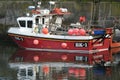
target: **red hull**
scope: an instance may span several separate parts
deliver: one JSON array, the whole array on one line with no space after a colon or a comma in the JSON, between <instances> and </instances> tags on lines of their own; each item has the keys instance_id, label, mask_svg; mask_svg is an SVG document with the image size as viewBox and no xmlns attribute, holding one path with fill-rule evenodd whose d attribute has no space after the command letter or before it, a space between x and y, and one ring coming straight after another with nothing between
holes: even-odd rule
<instances>
[{"instance_id":1,"label":"red hull","mask_svg":"<svg viewBox=\"0 0 120 80\"><path fill-rule=\"evenodd\" d=\"M52 63L56 62L60 62L75 63L80 63L84 64L82 63L89 65L87 64L91 65L95 63L93 62L97 62L95 61L100 62L102 60L106 61L104 62L111 61L112 57L110 52L107 50L108 51L97 52L93 54L87 54L89 53L84 54L80 53L67 53L63 52L65 53L57 52L47 52L43 51L45 52L40 51L36 51L24 50L19 50L13 55L12 56L10 59L10 62L16 62L14 63L19 62L24 62L31 63L38 62L36 63L50 62L54 62Z\"/></svg>"},{"instance_id":2,"label":"red hull","mask_svg":"<svg viewBox=\"0 0 120 80\"><path fill-rule=\"evenodd\" d=\"M40 37L36 37L24 36L9 34L16 43L21 47L34 50L40 50L51 51L55 51L70 52L78 52L78 53L82 51L83 53L88 52L90 52L94 50L94 51L97 50L95 51L107 50L110 46L110 42L109 38L106 38L102 39L104 38L97 39L91 40L93 39L89 40L72 40L56 39L44 38ZM66 45L67 46L62 46L62 43L65 43ZM76 45L77 42L79 45ZM34 42L36 39L36 43Z\"/></svg>"}]
</instances>

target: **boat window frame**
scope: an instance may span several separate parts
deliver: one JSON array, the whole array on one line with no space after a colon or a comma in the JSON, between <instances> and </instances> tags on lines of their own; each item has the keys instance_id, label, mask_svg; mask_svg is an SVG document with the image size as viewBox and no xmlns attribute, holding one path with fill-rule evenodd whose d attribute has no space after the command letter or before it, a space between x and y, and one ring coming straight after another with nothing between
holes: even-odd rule
<instances>
[{"instance_id":1,"label":"boat window frame","mask_svg":"<svg viewBox=\"0 0 120 80\"><path fill-rule=\"evenodd\" d=\"M20 20L18 22L20 26L20 27L25 28L26 27L26 20ZM22 26L24 24L24 26ZM22 22L22 23L21 23ZM23 23L24 22L24 23ZM22 25L21 25L22 24Z\"/></svg>"},{"instance_id":2,"label":"boat window frame","mask_svg":"<svg viewBox=\"0 0 120 80\"><path fill-rule=\"evenodd\" d=\"M36 16L35 22L36 24L40 24L40 19L37 17Z\"/></svg>"},{"instance_id":3,"label":"boat window frame","mask_svg":"<svg viewBox=\"0 0 120 80\"><path fill-rule=\"evenodd\" d=\"M26 76L26 69L24 68L22 69L20 69L19 74L21 76Z\"/></svg>"},{"instance_id":4,"label":"boat window frame","mask_svg":"<svg viewBox=\"0 0 120 80\"><path fill-rule=\"evenodd\" d=\"M26 20L26 24L27 26L25 27L29 28L32 28L33 22L32 20ZM30 22L32 23L29 23Z\"/></svg>"},{"instance_id":5,"label":"boat window frame","mask_svg":"<svg viewBox=\"0 0 120 80\"><path fill-rule=\"evenodd\" d=\"M35 24L43 24L43 26L46 22L46 20L47 16L36 16L35 20Z\"/></svg>"},{"instance_id":6,"label":"boat window frame","mask_svg":"<svg viewBox=\"0 0 120 80\"><path fill-rule=\"evenodd\" d=\"M17 22L20 28L32 28L33 27L33 23L35 22L33 21L33 17L19 17L19 18L17 18ZM31 25L29 24L29 21L31 21ZM21 25L21 22L23 22L24 24ZM30 25L30 26L29 26Z\"/></svg>"},{"instance_id":7,"label":"boat window frame","mask_svg":"<svg viewBox=\"0 0 120 80\"><path fill-rule=\"evenodd\" d=\"M29 67L27 71L27 75L29 76L33 76L34 75L33 68L31 67Z\"/></svg>"},{"instance_id":8,"label":"boat window frame","mask_svg":"<svg viewBox=\"0 0 120 80\"><path fill-rule=\"evenodd\" d=\"M45 24L45 17L42 17L42 24Z\"/></svg>"}]
</instances>

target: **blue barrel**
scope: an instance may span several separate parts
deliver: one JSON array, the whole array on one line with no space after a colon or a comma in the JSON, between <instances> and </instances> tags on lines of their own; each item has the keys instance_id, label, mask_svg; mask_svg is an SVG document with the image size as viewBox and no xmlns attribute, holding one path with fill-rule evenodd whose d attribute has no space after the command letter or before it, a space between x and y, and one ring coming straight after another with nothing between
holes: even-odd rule
<instances>
[{"instance_id":1,"label":"blue barrel","mask_svg":"<svg viewBox=\"0 0 120 80\"><path fill-rule=\"evenodd\" d=\"M94 30L94 34L97 35L104 35L105 34L105 30Z\"/></svg>"}]
</instances>

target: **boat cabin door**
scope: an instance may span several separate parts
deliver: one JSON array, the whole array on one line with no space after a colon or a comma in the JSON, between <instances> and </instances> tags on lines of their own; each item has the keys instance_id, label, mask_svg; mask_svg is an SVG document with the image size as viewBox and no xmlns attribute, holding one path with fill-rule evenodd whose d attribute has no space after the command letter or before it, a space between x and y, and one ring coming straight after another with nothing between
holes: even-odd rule
<instances>
[{"instance_id":1,"label":"boat cabin door","mask_svg":"<svg viewBox=\"0 0 120 80\"><path fill-rule=\"evenodd\" d=\"M37 16L35 19L35 25L38 25L39 28L42 24L42 27L49 27L50 17L51 16Z\"/></svg>"}]
</instances>

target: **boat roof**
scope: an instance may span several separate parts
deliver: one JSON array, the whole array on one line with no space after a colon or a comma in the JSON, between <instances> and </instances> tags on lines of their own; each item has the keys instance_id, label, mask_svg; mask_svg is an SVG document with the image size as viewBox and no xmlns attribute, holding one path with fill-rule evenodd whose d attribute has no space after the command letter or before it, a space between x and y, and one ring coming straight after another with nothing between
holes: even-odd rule
<instances>
[{"instance_id":1,"label":"boat roof","mask_svg":"<svg viewBox=\"0 0 120 80\"><path fill-rule=\"evenodd\" d=\"M34 20L32 19L38 16L44 16L42 17L47 16L52 16L57 14L45 14L47 15L41 14L34 14L33 16L29 16L19 17L18 16L17 21L20 20Z\"/></svg>"},{"instance_id":2,"label":"boat roof","mask_svg":"<svg viewBox=\"0 0 120 80\"><path fill-rule=\"evenodd\" d=\"M33 18L31 17L26 17L28 16L24 17L19 17L18 16L17 21L22 20L33 20Z\"/></svg>"}]
</instances>

